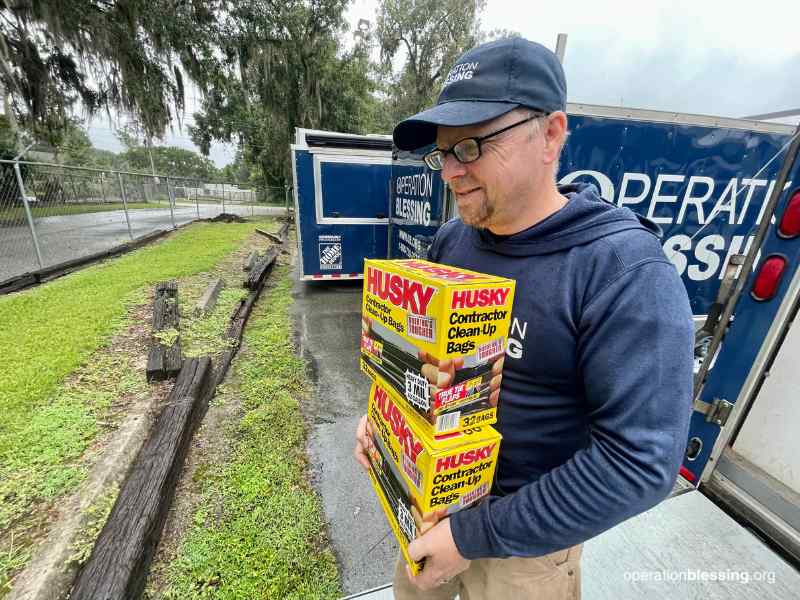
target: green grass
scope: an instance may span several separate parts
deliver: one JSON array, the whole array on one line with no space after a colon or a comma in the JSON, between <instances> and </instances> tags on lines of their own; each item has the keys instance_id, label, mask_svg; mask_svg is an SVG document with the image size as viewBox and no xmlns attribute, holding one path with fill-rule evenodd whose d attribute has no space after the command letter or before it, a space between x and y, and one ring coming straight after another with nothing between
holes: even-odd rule
<instances>
[{"instance_id":1,"label":"green grass","mask_svg":"<svg viewBox=\"0 0 800 600\"><path fill-rule=\"evenodd\" d=\"M105 490L95 502L86 510L87 520L86 526L78 534L70 547L73 554L68 558L69 562L75 562L79 565L84 565L89 558L95 543L111 512L119 492L119 487L115 485Z\"/></svg>"},{"instance_id":2,"label":"green grass","mask_svg":"<svg viewBox=\"0 0 800 600\"><path fill-rule=\"evenodd\" d=\"M321 505L307 482L304 450L306 434L298 403L308 392L304 362L292 351L290 326L291 282L285 267L276 271L277 284L256 306L245 333L245 348L235 363L236 382L226 386L226 393L239 393L246 413L230 436L233 449L231 459L225 464L200 465L194 479L201 489L202 497L176 559L169 564L166 575L167 587L164 598L229 600L337 598L341 592L334 558L324 539Z\"/></svg>"},{"instance_id":3,"label":"green grass","mask_svg":"<svg viewBox=\"0 0 800 600\"><path fill-rule=\"evenodd\" d=\"M98 433L98 421L121 394L139 392L143 383L133 375L131 366L113 353L96 355L92 364L81 366L116 333L128 325L126 316L130 308L145 301L153 282L208 271L224 257L234 251L259 223L196 224L180 231L162 242L100 265L94 266L28 291L0 298L0 346L3 350L3 368L0 372L0 539L4 538L4 531L40 501L52 500L72 488L85 474L79 460ZM0 566L18 560L3 557L0 549ZM71 373L70 385L64 384Z\"/></svg>"},{"instance_id":4,"label":"green grass","mask_svg":"<svg viewBox=\"0 0 800 600\"><path fill-rule=\"evenodd\" d=\"M214 358L233 345L233 341L224 336L233 310L240 300L246 296L246 289L234 287L229 287L221 290L214 310L208 314L198 318L192 317L181 320L181 344L184 357L194 357L208 355ZM182 315L189 312L189 307L185 307L180 310ZM234 282L229 280L229 286ZM183 297L178 299L183 303Z\"/></svg>"},{"instance_id":5,"label":"green grass","mask_svg":"<svg viewBox=\"0 0 800 600\"><path fill-rule=\"evenodd\" d=\"M68 215L92 213L123 210L123 203L93 203L57 204L42 206L34 204L30 205L32 217L36 218L52 216ZM24 221L26 217L24 206L14 206L0 210L0 222L11 222ZM151 202L128 202L128 209L168 208L168 205Z\"/></svg>"}]
</instances>

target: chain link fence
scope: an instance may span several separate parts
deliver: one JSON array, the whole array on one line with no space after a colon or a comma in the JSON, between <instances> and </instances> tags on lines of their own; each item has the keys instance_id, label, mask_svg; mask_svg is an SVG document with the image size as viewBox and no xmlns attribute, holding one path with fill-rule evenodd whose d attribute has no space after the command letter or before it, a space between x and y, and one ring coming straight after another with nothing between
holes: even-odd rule
<instances>
[{"instance_id":1,"label":"chain link fence","mask_svg":"<svg viewBox=\"0 0 800 600\"><path fill-rule=\"evenodd\" d=\"M285 214L290 195L290 189L256 187L246 184L210 182L194 179L32 162L0 160L0 281L39 269L107 250L157 230L170 229L197 219L213 218L224 212L244 217Z\"/></svg>"}]
</instances>

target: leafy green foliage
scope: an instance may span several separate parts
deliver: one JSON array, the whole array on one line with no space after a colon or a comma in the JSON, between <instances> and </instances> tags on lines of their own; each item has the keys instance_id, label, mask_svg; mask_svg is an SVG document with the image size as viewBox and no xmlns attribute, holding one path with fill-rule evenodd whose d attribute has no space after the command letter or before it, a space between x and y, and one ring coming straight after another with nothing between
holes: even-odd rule
<instances>
[{"instance_id":1,"label":"leafy green foliage","mask_svg":"<svg viewBox=\"0 0 800 600\"><path fill-rule=\"evenodd\" d=\"M134 115L150 137L159 137L184 107L184 73L195 79L202 73L205 57L210 54L215 22L214 14L223 2L212 0L131 0L123 3L91 0L40 0L32 2L5 3L0 12L0 58L9 68L0 69L0 83L11 95L12 109L20 124L51 144L56 145L70 119L71 108L78 102L90 113L112 107Z\"/></svg>"},{"instance_id":2,"label":"leafy green foliage","mask_svg":"<svg viewBox=\"0 0 800 600\"><path fill-rule=\"evenodd\" d=\"M136 146L128 149L117 156L116 164L119 169L130 171L150 173L154 167L156 173L180 177L198 178L204 181L219 180L219 172L212 161L190 150L172 146L156 146L149 148L141 146ZM149 158L152 154L152 166Z\"/></svg>"},{"instance_id":3,"label":"leafy green foliage","mask_svg":"<svg viewBox=\"0 0 800 600\"><path fill-rule=\"evenodd\" d=\"M376 37L380 46L384 89L387 95L384 105L384 113L391 125L434 104L450 68L460 54L474 46L480 41L479 16L485 5L485 0L381 0L378 10ZM397 55L406 57L399 72L394 72L392 66Z\"/></svg>"},{"instance_id":4,"label":"leafy green foliage","mask_svg":"<svg viewBox=\"0 0 800 600\"><path fill-rule=\"evenodd\" d=\"M244 162L252 167L263 186L282 186L292 179L287 150L296 126L364 133L373 112L372 83L368 75L369 63L366 49L360 45L346 53L338 38L345 28L342 16L347 0L265 2L258 0L242 0L230 5L230 10L221 18L219 42L222 56L209 69L202 85L210 91L203 100L203 110L195 115L195 126L189 128L193 139L206 154L212 141L238 141Z\"/></svg>"},{"instance_id":5,"label":"leafy green foliage","mask_svg":"<svg viewBox=\"0 0 800 600\"><path fill-rule=\"evenodd\" d=\"M30 559L31 555L30 548L24 544L16 543L13 534L9 538L8 548L0 548L0 598L10 590L10 574L15 572L22 568Z\"/></svg>"},{"instance_id":6,"label":"leafy green foliage","mask_svg":"<svg viewBox=\"0 0 800 600\"><path fill-rule=\"evenodd\" d=\"M69 558L69 562L75 562L82 566L89 559L96 540L107 520L113 507L119 492L119 486L112 486L103 493L86 511L87 525L79 532L70 548L73 553Z\"/></svg>"},{"instance_id":7,"label":"leafy green foliage","mask_svg":"<svg viewBox=\"0 0 800 600\"><path fill-rule=\"evenodd\" d=\"M210 314L198 318L190 317L181 319L182 335L181 339L184 357L193 357L205 355L215 356L231 347L235 342L224 337L225 332L229 323L229 318L238 302L247 294L243 288L231 288L221 290L216 306ZM183 315L189 311L182 311Z\"/></svg>"},{"instance_id":8,"label":"leafy green foliage","mask_svg":"<svg viewBox=\"0 0 800 600\"><path fill-rule=\"evenodd\" d=\"M184 600L208 598L220 599L283 599L338 598L340 593L335 561L320 532L323 526L319 501L308 485L305 470L305 429L297 401L308 392L304 365L287 342L291 337L289 310L291 302L291 281L284 267L275 272L279 283L256 305L245 334L245 347L234 365L239 381L238 390L247 411L231 437L234 448L231 460L225 465L205 465L195 480L203 488L203 498L175 561L169 565L169 585L164 597Z\"/></svg>"},{"instance_id":9,"label":"leafy green foliage","mask_svg":"<svg viewBox=\"0 0 800 600\"><path fill-rule=\"evenodd\" d=\"M11 125L9 118L5 115L0 115L0 159L7 160L13 159L17 155L16 146L16 135Z\"/></svg>"}]
</instances>

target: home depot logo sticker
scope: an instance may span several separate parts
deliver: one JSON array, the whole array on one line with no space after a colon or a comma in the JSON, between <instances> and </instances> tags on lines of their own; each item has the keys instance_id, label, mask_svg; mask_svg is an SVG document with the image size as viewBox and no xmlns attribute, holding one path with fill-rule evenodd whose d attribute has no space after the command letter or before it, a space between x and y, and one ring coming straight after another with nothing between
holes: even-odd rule
<instances>
[{"instance_id":1,"label":"home depot logo sticker","mask_svg":"<svg viewBox=\"0 0 800 600\"><path fill-rule=\"evenodd\" d=\"M321 270L342 270L342 249L341 236L334 236L324 235L319 237L319 257Z\"/></svg>"}]
</instances>

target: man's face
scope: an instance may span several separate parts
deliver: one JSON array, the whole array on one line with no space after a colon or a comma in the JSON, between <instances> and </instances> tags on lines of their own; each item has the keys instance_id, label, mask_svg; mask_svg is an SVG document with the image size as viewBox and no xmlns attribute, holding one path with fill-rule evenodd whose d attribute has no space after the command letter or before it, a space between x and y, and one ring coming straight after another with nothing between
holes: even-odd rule
<instances>
[{"instance_id":1,"label":"man's face","mask_svg":"<svg viewBox=\"0 0 800 600\"><path fill-rule=\"evenodd\" d=\"M521 212L523 202L530 198L535 187L541 184L545 171L543 160L544 135L535 122L528 122L481 142L481 155L478 160L465 164L459 163L452 154L447 154L441 176L453 190L462 222L475 227L503 230L512 225ZM480 137L522 120L530 114L524 110L515 110L491 121L472 126L458 127L438 127L437 147L447 149L466 137ZM547 127L545 119L541 125Z\"/></svg>"}]
</instances>

